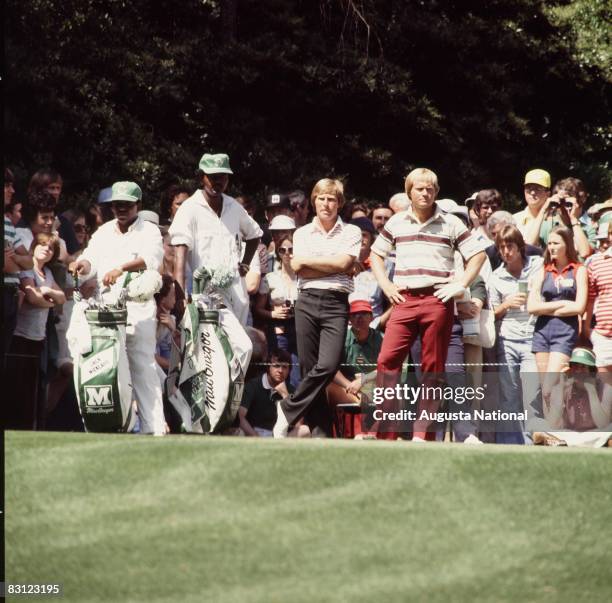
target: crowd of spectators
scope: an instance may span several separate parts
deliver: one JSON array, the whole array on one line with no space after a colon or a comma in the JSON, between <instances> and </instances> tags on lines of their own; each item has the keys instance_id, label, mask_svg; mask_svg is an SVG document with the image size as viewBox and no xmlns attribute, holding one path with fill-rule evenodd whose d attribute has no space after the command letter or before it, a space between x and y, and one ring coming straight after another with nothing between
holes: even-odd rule
<instances>
[{"instance_id":1,"label":"crowd of spectators","mask_svg":"<svg viewBox=\"0 0 612 603\"><path fill-rule=\"evenodd\" d=\"M9 380L6 426L24 429L82 429L73 382L73 361L66 340L76 289L86 298L119 284L124 274L146 269L160 270L162 286L149 310L132 310L138 328L127 342L141 433L181 432L180 420L162 393L173 346L179 345L181 319L192 294L192 272L197 268L229 260L237 272L224 301L251 338L253 353L241 406L232 433L248 436L320 436L426 440L450 438L468 443L567 444L562 429L598 433L609 432L612 418L612 330L612 199L592 205L583 181L565 177L554 184L545 169L530 170L522 180L525 208L512 215L500 192L492 187L477 191L461 203L439 198L437 175L423 168L407 176L404 189L385 202L346 201L341 182L323 178L308 196L303 190L273 192L260 202L243 194L234 198L225 193L232 172L226 155L203 155L196 187L172 185L164 192L156 211L143 208L140 188L134 183L118 183L100 191L98 198L85 207L63 207L63 177L52 169L39 169L17 197L13 172L4 169L4 368ZM414 372L465 375L479 384L487 371L498 374L497 407L509 413L527 408L553 428L533 431L523 422L491 435L475 425L445 425L442 430L417 422L408 430L382 429L365 410L373 387L387 387L408 380Z\"/></svg>"}]
</instances>

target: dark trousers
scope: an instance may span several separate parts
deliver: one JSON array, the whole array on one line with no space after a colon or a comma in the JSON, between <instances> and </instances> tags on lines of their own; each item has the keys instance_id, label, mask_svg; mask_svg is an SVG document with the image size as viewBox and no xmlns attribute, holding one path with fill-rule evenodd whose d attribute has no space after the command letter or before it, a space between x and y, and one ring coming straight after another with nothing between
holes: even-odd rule
<instances>
[{"instance_id":1,"label":"dark trousers","mask_svg":"<svg viewBox=\"0 0 612 603\"><path fill-rule=\"evenodd\" d=\"M318 289L302 290L295 305L295 316L298 353L302 375L302 380L293 395L282 401L281 407L291 426L303 417L310 428L319 427L325 434L332 435L332 414L327 403L326 388L333 379L342 359L348 321L348 297L346 293Z\"/></svg>"},{"instance_id":2,"label":"dark trousers","mask_svg":"<svg viewBox=\"0 0 612 603\"><path fill-rule=\"evenodd\" d=\"M3 331L4 339L3 362L3 367L6 368L6 356L9 351L14 331L17 323L18 307L18 285L3 285Z\"/></svg>"},{"instance_id":3,"label":"dark trousers","mask_svg":"<svg viewBox=\"0 0 612 603\"><path fill-rule=\"evenodd\" d=\"M9 429L20 429L31 430L39 427L42 410L39 405L39 365L44 342L31 340L17 336L13 336L11 348L7 363L7 370L6 374L11 376L7 388L9 393L4 403L5 413L5 427Z\"/></svg>"}]
</instances>

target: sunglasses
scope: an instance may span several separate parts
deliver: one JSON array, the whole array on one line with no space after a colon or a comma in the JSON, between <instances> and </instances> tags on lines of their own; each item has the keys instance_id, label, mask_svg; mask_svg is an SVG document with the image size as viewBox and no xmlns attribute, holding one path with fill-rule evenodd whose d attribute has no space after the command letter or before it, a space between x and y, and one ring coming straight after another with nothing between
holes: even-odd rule
<instances>
[{"instance_id":1,"label":"sunglasses","mask_svg":"<svg viewBox=\"0 0 612 603\"><path fill-rule=\"evenodd\" d=\"M277 250L280 255L284 255L285 253L292 254L293 252L293 247L283 248L285 247L281 247Z\"/></svg>"}]
</instances>

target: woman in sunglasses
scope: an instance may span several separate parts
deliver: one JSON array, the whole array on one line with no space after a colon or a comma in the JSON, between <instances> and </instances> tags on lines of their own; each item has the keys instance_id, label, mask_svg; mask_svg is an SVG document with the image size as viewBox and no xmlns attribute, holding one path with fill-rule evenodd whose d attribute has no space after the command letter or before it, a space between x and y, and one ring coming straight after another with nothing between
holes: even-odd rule
<instances>
[{"instance_id":1,"label":"woman in sunglasses","mask_svg":"<svg viewBox=\"0 0 612 603\"><path fill-rule=\"evenodd\" d=\"M290 381L294 388L299 380L299 370L297 366L297 349L295 325L294 306L297 296L297 276L291 267L290 263L293 256L293 242L292 235L285 235L278 243L275 252L276 257L275 268L262 279L256 299L254 309L256 316L264 324L268 325L268 338L269 350L278 349L286 351L292 355L293 365L290 375Z\"/></svg>"},{"instance_id":2,"label":"woman in sunglasses","mask_svg":"<svg viewBox=\"0 0 612 603\"><path fill-rule=\"evenodd\" d=\"M78 256L87 245L89 239L90 229L87 223L87 219L85 213L78 209L69 209L62 214L62 217L66 218L72 225L79 248L73 255L74 260Z\"/></svg>"}]
</instances>

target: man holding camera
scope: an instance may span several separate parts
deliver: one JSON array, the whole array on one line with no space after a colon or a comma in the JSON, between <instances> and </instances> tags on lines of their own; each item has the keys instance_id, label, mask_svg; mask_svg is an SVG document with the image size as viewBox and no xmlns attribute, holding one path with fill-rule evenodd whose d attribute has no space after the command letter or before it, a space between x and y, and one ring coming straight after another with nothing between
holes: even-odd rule
<instances>
[{"instance_id":1,"label":"man holding camera","mask_svg":"<svg viewBox=\"0 0 612 603\"><path fill-rule=\"evenodd\" d=\"M583 259L591 255L596 247L596 232L588 217L582 213L587 194L581 181L574 178L566 178L556 183L552 195L543 204L534 220L528 226L525 233L525 243L533 245L537 245L545 248L548 242L548 237L553 228L560 226L564 226L572 231L574 244L579 255Z\"/></svg>"}]
</instances>

